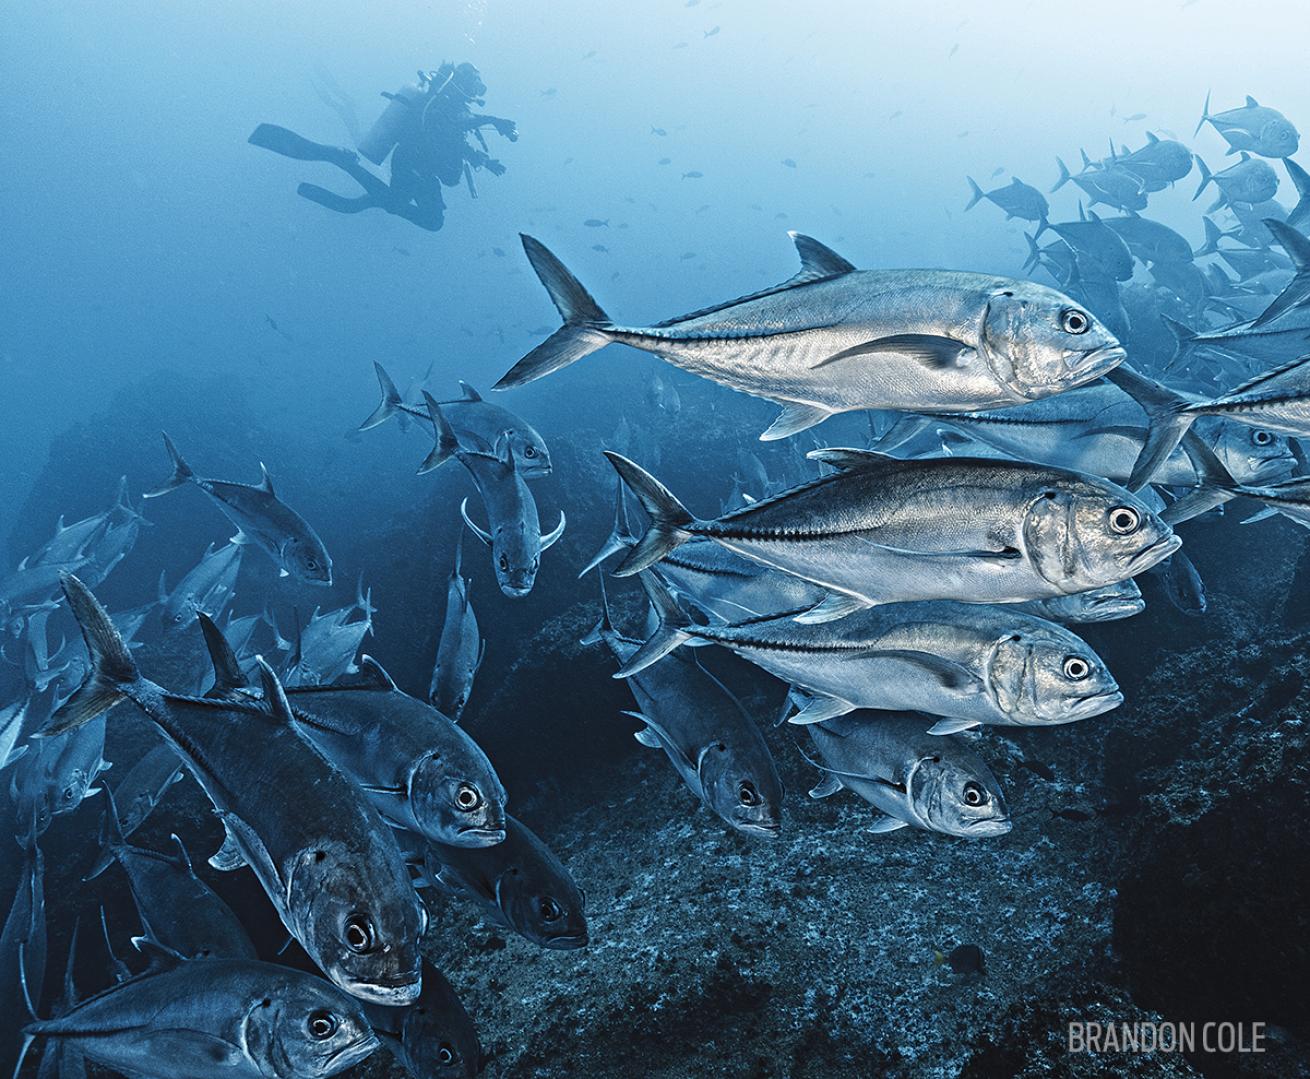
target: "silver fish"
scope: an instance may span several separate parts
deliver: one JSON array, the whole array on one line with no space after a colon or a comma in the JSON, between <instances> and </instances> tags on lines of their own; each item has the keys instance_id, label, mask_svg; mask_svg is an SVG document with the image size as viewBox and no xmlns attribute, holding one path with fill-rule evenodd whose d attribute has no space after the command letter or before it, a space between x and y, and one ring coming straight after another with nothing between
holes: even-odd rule
<instances>
[{"instance_id":1,"label":"silver fish","mask_svg":"<svg viewBox=\"0 0 1310 1079\"><path fill-rule=\"evenodd\" d=\"M810 724L859 709L912 710L944 717L931 729L933 734L947 734L984 724L1008 726L1043 726L1073 722L1110 711L1124 701L1117 684L1095 652L1066 628L1008 607L933 601L882 605L829 623L799 624L791 613L725 626L693 625L660 587L647 576L642 579L659 615L659 626L646 643L629 655L616 677L632 677L681 644L720 644L805 693L806 703L790 722Z\"/></svg>"},{"instance_id":2,"label":"silver fish","mask_svg":"<svg viewBox=\"0 0 1310 1079\"><path fill-rule=\"evenodd\" d=\"M1214 174L1199 156L1196 160L1202 179L1192 200L1197 199L1211 182L1217 187L1220 193L1217 201L1208 212L1236 203L1257 203L1272 199L1277 192L1279 181L1278 176L1267 162L1254 158L1243 151L1238 162Z\"/></svg>"},{"instance_id":3,"label":"silver fish","mask_svg":"<svg viewBox=\"0 0 1310 1079\"><path fill-rule=\"evenodd\" d=\"M962 458L904 461L870 451L826 448L809 456L842 470L716 520L697 520L654 478L618 454L605 454L651 515L651 527L615 573L622 576L638 573L693 537L709 538L737 553L829 589L832 595L801 620L819 621L878 603L918 599L950 598L972 602L1014 602L1088 590L1131 577L1171 554L1182 542L1140 499L1110 482L1067 470L1016 462Z\"/></svg>"},{"instance_id":4,"label":"silver fish","mask_svg":"<svg viewBox=\"0 0 1310 1079\"><path fill-rule=\"evenodd\" d=\"M401 691L376 661L365 655L358 672L325 686L288 687L285 691L297 725L308 741L362 788L381 814L396 826L451 844L475 846L495 844L503 840L506 794L489 760L468 734L432 706ZM232 653L213 622L201 621L215 671L215 693L237 699L252 696Z\"/></svg>"},{"instance_id":5,"label":"silver fish","mask_svg":"<svg viewBox=\"0 0 1310 1079\"><path fill-rule=\"evenodd\" d=\"M301 624L298 609L296 614L297 632L287 664L284 682L290 685L326 684L343 675L357 671L356 657L365 637L373 631L373 615L377 613L371 602L371 590L365 595L361 581L357 589L357 597L354 605L323 614L316 607L307 624ZM352 618L356 611L362 614L362 618Z\"/></svg>"},{"instance_id":6,"label":"silver fish","mask_svg":"<svg viewBox=\"0 0 1310 1079\"><path fill-rule=\"evenodd\" d=\"M189 482L193 483L215 500L223 512L239 529L232 543L252 543L264 550L274 561L283 576L291 575L306 583L328 585L332 583L331 559L316 532L300 515L278 499L267 471L261 462L261 482L255 486L197 476L181 457L169 436L164 433L163 438L173 465L173 473L162 486L144 494L146 498L158 497Z\"/></svg>"},{"instance_id":7,"label":"silver fish","mask_svg":"<svg viewBox=\"0 0 1310 1079\"><path fill-rule=\"evenodd\" d=\"M32 1001L40 1001L44 982L47 954L47 932L44 884L44 857L33 833L26 836L23 864L19 872L13 901L0 934L0 1004L9 1023L26 1013L23 985ZM11 1074L18 1074L14 1064L19 1055L17 1040L6 1035L0 1055L0 1066L9 1067Z\"/></svg>"},{"instance_id":8,"label":"silver fish","mask_svg":"<svg viewBox=\"0 0 1310 1079\"><path fill-rule=\"evenodd\" d=\"M626 679L639 707L629 714L644 726L634 735L640 744L663 750L687 788L726 823L745 834L774 837L780 832L783 789L773 758L759 731L726 687L696 662L680 655L660 660ZM612 624L602 578L602 618L581 643L603 642L621 666L628 664L642 643L622 636Z\"/></svg>"},{"instance_id":9,"label":"silver fish","mask_svg":"<svg viewBox=\"0 0 1310 1079\"><path fill-rule=\"evenodd\" d=\"M418 944L427 919L409 884L407 871L393 837L353 783L333 767L302 738L276 675L261 662L266 701L242 703L176 696L143 677L103 608L75 576L64 578L65 595L80 626L91 658L91 671L81 688L58 710L43 735L52 736L83 725L127 698L143 711L182 758L222 818L227 834L221 861L229 868L248 863L289 931L334 984L365 1000L399 1005L416 999L420 988Z\"/></svg>"},{"instance_id":10,"label":"silver fish","mask_svg":"<svg viewBox=\"0 0 1310 1079\"><path fill-rule=\"evenodd\" d=\"M1279 111L1261 105L1249 94L1242 106L1212 115L1209 111L1210 98L1208 93L1202 116L1196 128L1197 134L1207 122L1229 143L1228 153L1245 151L1273 158L1289 158L1298 150L1299 135L1295 127Z\"/></svg>"},{"instance_id":11,"label":"silver fish","mask_svg":"<svg viewBox=\"0 0 1310 1079\"><path fill-rule=\"evenodd\" d=\"M926 734L924 717L903 713L858 713L809 727L809 731L822 762L815 762L825 777L810 793L811 798L825 798L846 787L884 813L868 830L874 833L887 833L907 826L972 839L1008 834L1012 827L1004 795L988 765L963 743Z\"/></svg>"},{"instance_id":12,"label":"silver fish","mask_svg":"<svg viewBox=\"0 0 1310 1079\"><path fill-rule=\"evenodd\" d=\"M183 842L175 833L171 838L175 849L170 855L129 844L121 831L118 812L111 795L102 823L101 855L87 875L87 881L98 876L116 860L123 869L146 937L185 958L257 958L256 950L242 924L225 902L206 884L197 877Z\"/></svg>"},{"instance_id":13,"label":"silver fish","mask_svg":"<svg viewBox=\"0 0 1310 1079\"><path fill-rule=\"evenodd\" d=\"M520 475L529 480L549 475L553 469L550 454L543 437L528 423L507 409L485 401L471 386L461 380L461 398L438 403L463 448L484 453L493 453L498 442L504 435ZM381 365L374 362L383 398L377 409L361 424L360 430L368 430L381 424L394 415L413 416L430 423L430 414L425 407L405 404L394 383Z\"/></svg>"},{"instance_id":14,"label":"silver fish","mask_svg":"<svg viewBox=\"0 0 1310 1079\"><path fill-rule=\"evenodd\" d=\"M235 543L229 543L216 550L213 544L209 545L199 561L170 592L166 586L166 574L161 571L158 587L159 612L164 628L171 632L192 626L197 614L203 612L216 619L235 595L235 586L245 546Z\"/></svg>"},{"instance_id":15,"label":"silver fish","mask_svg":"<svg viewBox=\"0 0 1310 1079\"><path fill-rule=\"evenodd\" d=\"M365 1059L379 1046L359 1003L329 983L309 973L257 961L238 959L195 959L182 962L156 954L155 967L83 1001L59 1018L33 1021L23 1030L27 1043L36 1038L57 1039L77 1047L88 1059L125 1074L164 1078L177 1075L206 1079L314 1079L335 1075Z\"/></svg>"},{"instance_id":16,"label":"silver fish","mask_svg":"<svg viewBox=\"0 0 1310 1079\"><path fill-rule=\"evenodd\" d=\"M152 813L169 789L182 778L183 766L181 759L167 742L161 742L150 749L128 770L113 790L113 803L117 808L118 828L124 837L130 836Z\"/></svg>"},{"instance_id":17,"label":"silver fish","mask_svg":"<svg viewBox=\"0 0 1310 1079\"><path fill-rule=\"evenodd\" d=\"M476 674L485 656L486 642L481 638L475 613L469 598L470 581L463 577L461 569L463 543L459 541L456 545L455 561L448 586L446 607L428 694L430 701L436 709L458 723L471 692Z\"/></svg>"},{"instance_id":18,"label":"silver fish","mask_svg":"<svg viewBox=\"0 0 1310 1079\"><path fill-rule=\"evenodd\" d=\"M485 1061L474 1024L451 984L436 968L425 962L422 973L423 989L418 1002L402 1008L365 1007L367 1018L383 1044L413 1079L474 1079L482 1070Z\"/></svg>"},{"instance_id":19,"label":"silver fish","mask_svg":"<svg viewBox=\"0 0 1310 1079\"><path fill-rule=\"evenodd\" d=\"M998 276L934 270L857 270L847 260L811 238L792 233L803 265L800 273L780 286L644 328L616 325L556 257L532 237L522 237L528 257L564 320L564 326L521 360L496 385L500 390L535 380L615 341L654 353L666 361L734 389L781 403L784 411L762 437L781 438L811 427L834 413L871 408L952 411L999 407L1045 396L1099 378L1123 359L1125 353L1112 333L1067 296L1046 286Z\"/></svg>"},{"instance_id":20,"label":"silver fish","mask_svg":"<svg viewBox=\"0 0 1310 1079\"><path fill-rule=\"evenodd\" d=\"M492 920L511 929L538 946L554 950L569 950L584 947L588 942L584 895L560 860L540 838L518 819L507 815L505 841L489 848L454 847L428 842L422 845L427 881L474 900Z\"/></svg>"},{"instance_id":21,"label":"silver fish","mask_svg":"<svg viewBox=\"0 0 1310 1079\"><path fill-rule=\"evenodd\" d=\"M540 556L563 535L566 521L562 510L557 528L542 536L536 503L517 467L506 438L502 436L492 454L463 449L446 419L442 408L429 394L424 394L433 423L436 440L435 447L420 467L420 473L431 471L450 459L456 458L468 469L481 496L488 519L488 531L475 525L467 513L467 499L460 505L461 516L469 528L491 551L498 584L505 596L524 597L532 590L540 564Z\"/></svg>"}]
</instances>

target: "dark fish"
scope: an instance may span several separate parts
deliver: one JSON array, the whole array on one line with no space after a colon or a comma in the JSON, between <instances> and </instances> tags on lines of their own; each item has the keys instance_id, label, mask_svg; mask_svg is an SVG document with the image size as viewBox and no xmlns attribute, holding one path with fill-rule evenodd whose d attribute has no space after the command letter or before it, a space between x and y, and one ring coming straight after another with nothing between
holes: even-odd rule
<instances>
[{"instance_id":1,"label":"dark fish","mask_svg":"<svg viewBox=\"0 0 1310 1079\"><path fill-rule=\"evenodd\" d=\"M980 975L985 973L985 965L984 954L979 946L971 944L956 946L944 959L954 973L962 975Z\"/></svg>"},{"instance_id":2,"label":"dark fish","mask_svg":"<svg viewBox=\"0 0 1310 1079\"><path fill-rule=\"evenodd\" d=\"M389 1008L373 1005L366 1006L365 1014L381 1042L414 1079L472 1079L481 1072L485 1061L474 1024L448 980L434 967L425 961L423 968L423 990L418 1001L403 1008Z\"/></svg>"}]
</instances>

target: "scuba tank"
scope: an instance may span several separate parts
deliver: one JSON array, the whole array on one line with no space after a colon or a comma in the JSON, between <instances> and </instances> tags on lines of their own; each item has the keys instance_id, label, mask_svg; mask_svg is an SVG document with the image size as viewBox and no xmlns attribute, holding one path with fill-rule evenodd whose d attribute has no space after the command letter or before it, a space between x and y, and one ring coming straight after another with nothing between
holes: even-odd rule
<instances>
[{"instance_id":1,"label":"scuba tank","mask_svg":"<svg viewBox=\"0 0 1310 1079\"><path fill-rule=\"evenodd\" d=\"M408 131L412 130L420 119L424 99L428 94L428 87L415 83L404 86L394 94L384 94L389 100L387 107L358 145L359 153L374 164L380 166Z\"/></svg>"}]
</instances>

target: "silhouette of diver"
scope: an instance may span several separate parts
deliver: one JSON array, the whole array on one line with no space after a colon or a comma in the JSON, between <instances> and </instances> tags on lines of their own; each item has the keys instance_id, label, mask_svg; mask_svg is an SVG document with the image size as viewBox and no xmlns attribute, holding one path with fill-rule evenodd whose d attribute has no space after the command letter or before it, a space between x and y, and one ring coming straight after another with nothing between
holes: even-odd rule
<instances>
[{"instance_id":1,"label":"silhouette of diver","mask_svg":"<svg viewBox=\"0 0 1310 1079\"><path fill-rule=\"evenodd\" d=\"M301 183L296 190L302 196L338 213L355 214L374 207L406 219L431 232L443 227L445 206L440 186L456 186L463 180L475 198L472 170L485 168L494 175L504 174L505 166L488 155L481 129L488 126L512 142L517 139L517 128L511 120L470 112L469 103L481 104L486 88L473 65L444 63L436 72L419 72L419 83L385 95L391 102L367 135L359 142L360 152L314 142L278 125L260 124L247 141L293 159L334 164L358 183L364 192L354 197L340 195L313 184ZM360 161L360 154L380 166L390 154L390 183L385 181ZM469 134L476 136L482 150L468 144Z\"/></svg>"}]
</instances>

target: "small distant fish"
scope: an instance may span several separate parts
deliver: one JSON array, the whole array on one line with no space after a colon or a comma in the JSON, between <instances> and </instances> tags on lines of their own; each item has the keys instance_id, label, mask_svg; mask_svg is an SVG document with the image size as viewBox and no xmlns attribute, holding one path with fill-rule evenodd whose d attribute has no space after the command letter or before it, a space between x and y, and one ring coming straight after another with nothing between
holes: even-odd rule
<instances>
[{"instance_id":1,"label":"small distant fish","mask_svg":"<svg viewBox=\"0 0 1310 1079\"><path fill-rule=\"evenodd\" d=\"M492 250L493 255L501 258L506 257L506 253L503 248L497 247L493 247Z\"/></svg>"},{"instance_id":2,"label":"small distant fish","mask_svg":"<svg viewBox=\"0 0 1310 1079\"><path fill-rule=\"evenodd\" d=\"M704 212L711 208L710 204L703 204L698 207L695 213L699 214Z\"/></svg>"},{"instance_id":3,"label":"small distant fish","mask_svg":"<svg viewBox=\"0 0 1310 1079\"><path fill-rule=\"evenodd\" d=\"M720 34L720 26L716 25L711 29L705 32L704 33L704 38L710 38Z\"/></svg>"},{"instance_id":4,"label":"small distant fish","mask_svg":"<svg viewBox=\"0 0 1310 1079\"><path fill-rule=\"evenodd\" d=\"M703 178L704 174L700 171L693 170L682 174L682 179L696 179Z\"/></svg>"},{"instance_id":5,"label":"small distant fish","mask_svg":"<svg viewBox=\"0 0 1310 1079\"><path fill-rule=\"evenodd\" d=\"M394 245L392 251L406 257L411 257L411 251L408 249L398 245Z\"/></svg>"},{"instance_id":6,"label":"small distant fish","mask_svg":"<svg viewBox=\"0 0 1310 1079\"><path fill-rule=\"evenodd\" d=\"M689 47L686 41L682 41L671 47L675 50Z\"/></svg>"},{"instance_id":7,"label":"small distant fish","mask_svg":"<svg viewBox=\"0 0 1310 1079\"><path fill-rule=\"evenodd\" d=\"M1055 780L1055 772L1047 765L1038 761L1025 759L1020 762L1020 766L1025 768L1041 778L1049 782Z\"/></svg>"},{"instance_id":8,"label":"small distant fish","mask_svg":"<svg viewBox=\"0 0 1310 1079\"><path fill-rule=\"evenodd\" d=\"M663 166L671 164L672 159L668 157L665 157L658 160L657 165Z\"/></svg>"},{"instance_id":9,"label":"small distant fish","mask_svg":"<svg viewBox=\"0 0 1310 1079\"><path fill-rule=\"evenodd\" d=\"M1066 808L1053 811L1053 816L1069 821L1081 823L1092 820L1094 815L1091 813L1083 810L1070 808Z\"/></svg>"},{"instance_id":10,"label":"small distant fish","mask_svg":"<svg viewBox=\"0 0 1310 1079\"><path fill-rule=\"evenodd\" d=\"M588 52L581 57L579 61L585 61L595 57L598 55L598 50L593 49Z\"/></svg>"},{"instance_id":11,"label":"small distant fish","mask_svg":"<svg viewBox=\"0 0 1310 1079\"><path fill-rule=\"evenodd\" d=\"M957 134L956 138L966 138L969 134L969 130L965 129Z\"/></svg>"},{"instance_id":12,"label":"small distant fish","mask_svg":"<svg viewBox=\"0 0 1310 1079\"><path fill-rule=\"evenodd\" d=\"M991 178L994 179L998 177L1004 173L1005 169L1003 166L998 166L991 175Z\"/></svg>"},{"instance_id":13,"label":"small distant fish","mask_svg":"<svg viewBox=\"0 0 1310 1079\"><path fill-rule=\"evenodd\" d=\"M957 947L949 953L944 955L940 952L935 953L936 962L940 965L944 964L949 966L954 973L962 975L981 975L986 973L985 960L982 950L976 945L966 944Z\"/></svg>"},{"instance_id":14,"label":"small distant fish","mask_svg":"<svg viewBox=\"0 0 1310 1079\"><path fill-rule=\"evenodd\" d=\"M948 58L954 57L958 53L959 49L959 43L955 43L949 51Z\"/></svg>"},{"instance_id":15,"label":"small distant fish","mask_svg":"<svg viewBox=\"0 0 1310 1079\"><path fill-rule=\"evenodd\" d=\"M1122 118L1124 123L1129 123L1138 122L1146 118L1146 114L1139 112Z\"/></svg>"},{"instance_id":16,"label":"small distant fish","mask_svg":"<svg viewBox=\"0 0 1310 1079\"><path fill-rule=\"evenodd\" d=\"M690 8L697 6L700 2L700 0L687 0L685 7Z\"/></svg>"},{"instance_id":17,"label":"small distant fish","mask_svg":"<svg viewBox=\"0 0 1310 1079\"><path fill-rule=\"evenodd\" d=\"M662 137L667 135L667 131L662 128L651 126L651 134Z\"/></svg>"},{"instance_id":18,"label":"small distant fish","mask_svg":"<svg viewBox=\"0 0 1310 1079\"><path fill-rule=\"evenodd\" d=\"M266 313L264 317L266 323L273 331L286 340L290 342L292 339L286 332L281 329L276 321Z\"/></svg>"},{"instance_id":19,"label":"small distant fish","mask_svg":"<svg viewBox=\"0 0 1310 1079\"><path fill-rule=\"evenodd\" d=\"M584 226L591 228L608 227L609 223L609 219L588 218L583 222Z\"/></svg>"},{"instance_id":20,"label":"small distant fish","mask_svg":"<svg viewBox=\"0 0 1310 1079\"><path fill-rule=\"evenodd\" d=\"M680 257L681 260L689 260L697 257L697 253L693 252L684 252Z\"/></svg>"},{"instance_id":21,"label":"small distant fish","mask_svg":"<svg viewBox=\"0 0 1310 1079\"><path fill-rule=\"evenodd\" d=\"M540 92L540 96L544 98L549 98L553 97L558 93L557 88L551 87Z\"/></svg>"},{"instance_id":22,"label":"small distant fish","mask_svg":"<svg viewBox=\"0 0 1310 1079\"><path fill-rule=\"evenodd\" d=\"M788 215L784 212L779 212L774 215L775 220L783 220L787 219Z\"/></svg>"},{"instance_id":23,"label":"small distant fish","mask_svg":"<svg viewBox=\"0 0 1310 1079\"><path fill-rule=\"evenodd\" d=\"M894 120L898 118L903 114L903 110L897 110L889 115L888 120Z\"/></svg>"},{"instance_id":24,"label":"small distant fish","mask_svg":"<svg viewBox=\"0 0 1310 1079\"><path fill-rule=\"evenodd\" d=\"M592 250L601 253L609 253L609 248L602 244L596 244L592 246Z\"/></svg>"},{"instance_id":25,"label":"small distant fish","mask_svg":"<svg viewBox=\"0 0 1310 1079\"><path fill-rule=\"evenodd\" d=\"M782 160L781 164L786 167L794 169L798 167L796 161L790 158L787 158Z\"/></svg>"}]
</instances>

